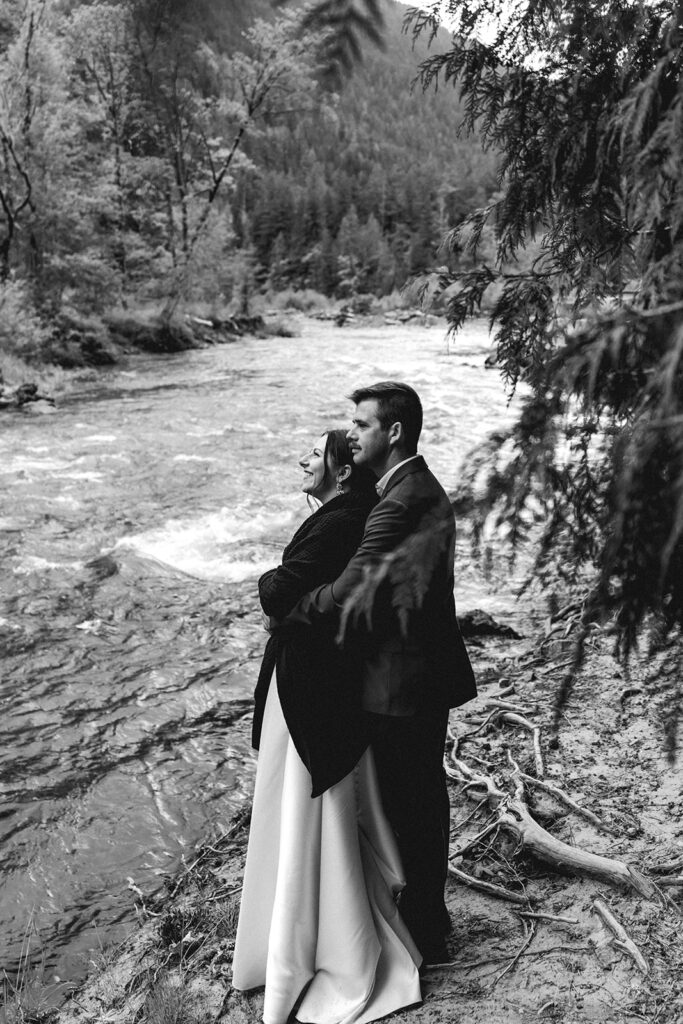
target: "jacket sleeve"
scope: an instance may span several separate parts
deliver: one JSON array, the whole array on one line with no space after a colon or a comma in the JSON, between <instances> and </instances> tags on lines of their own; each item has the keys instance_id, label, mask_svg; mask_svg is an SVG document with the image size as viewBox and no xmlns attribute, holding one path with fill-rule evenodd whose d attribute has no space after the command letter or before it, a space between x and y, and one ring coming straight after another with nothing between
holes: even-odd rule
<instances>
[{"instance_id":1,"label":"jacket sleeve","mask_svg":"<svg viewBox=\"0 0 683 1024\"><path fill-rule=\"evenodd\" d=\"M284 558L280 566L265 573L259 580L259 595L263 611L276 620L283 620L303 596L322 584L334 579L342 570L356 549L362 535L364 521L345 513L328 516L315 523L309 533L301 537L293 549Z\"/></svg>"},{"instance_id":2,"label":"jacket sleeve","mask_svg":"<svg viewBox=\"0 0 683 1024\"><path fill-rule=\"evenodd\" d=\"M320 563L315 557L317 545L312 545L307 551L305 557L285 559L279 567L269 570L259 580L258 586L261 605L266 614L277 619L283 619L305 593L321 582Z\"/></svg>"},{"instance_id":3,"label":"jacket sleeve","mask_svg":"<svg viewBox=\"0 0 683 1024\"><path fill-rule=\"evenodd\" d=\"M398 500L386 498L377 505L368 518L360 546L343 571L333 583L321 586L304 596L293 608L285 621L310 624L319 619L338 613L346 600L363 578L365 571L377 565L382 556L393 550L410 534L412 523L408 508Z\"/></svg>"}]
</instances>

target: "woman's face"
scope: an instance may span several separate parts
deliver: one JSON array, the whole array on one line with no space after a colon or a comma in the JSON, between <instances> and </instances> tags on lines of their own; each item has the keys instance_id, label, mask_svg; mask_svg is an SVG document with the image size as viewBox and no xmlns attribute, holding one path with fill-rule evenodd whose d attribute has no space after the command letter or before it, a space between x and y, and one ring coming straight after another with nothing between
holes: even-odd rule
<instances>
[{"instance_id":1,"label":"woman's face","mask_svg":"<svg viewBox=\"0 0 683 1024\"><path fill-rule=\"evenodd\" d=\"M311 450L298 461L303 471L304 475L301 488L304 493L309 494L321 501L326 500L330 495L335 493L335 483L333 470L330 465L326 478L325 448L327 435L323 434Z\"/></svg>"}]
</instances>

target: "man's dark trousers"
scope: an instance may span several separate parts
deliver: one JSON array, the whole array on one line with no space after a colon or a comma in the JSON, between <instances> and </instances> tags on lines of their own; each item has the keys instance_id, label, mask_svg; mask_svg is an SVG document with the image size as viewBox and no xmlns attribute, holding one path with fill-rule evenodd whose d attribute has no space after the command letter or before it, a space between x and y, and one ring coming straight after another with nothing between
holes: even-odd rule
<instances>
[{"instance_id":1,"label":"man's dark trousers","mask_svg":"<svg viewBox=\"0 0 683 1024\"><path fill-rule=\"evenodd\" d=\"M443 762L443 754L448 722L448 708L405 716L392 716L367 713L371 746L377 770L384 811L396 835L407 885L400 899L400 910L415 942L427 961L441 945L450 924L444 901L444 890L448 867L450 808Z\"/></svg>"}]
</instances>

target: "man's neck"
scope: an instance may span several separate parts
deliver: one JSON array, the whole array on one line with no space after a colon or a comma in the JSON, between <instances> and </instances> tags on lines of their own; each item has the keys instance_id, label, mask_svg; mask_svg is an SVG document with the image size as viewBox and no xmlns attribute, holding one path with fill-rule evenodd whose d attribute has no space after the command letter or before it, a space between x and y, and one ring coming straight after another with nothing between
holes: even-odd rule
<instances>
[{"instance_id":1,"label":"man's neck","mask_svg":"<svg viewBox=\"0 0 683 1024\"><path fill-rule=\"evenodd\" d=\"M373 471L376 475L379 480L393 468L412 456L410 453L404 451L400 452L392 447L385 462L382 467L373 467Z\"/></svg>"}]
</instances>

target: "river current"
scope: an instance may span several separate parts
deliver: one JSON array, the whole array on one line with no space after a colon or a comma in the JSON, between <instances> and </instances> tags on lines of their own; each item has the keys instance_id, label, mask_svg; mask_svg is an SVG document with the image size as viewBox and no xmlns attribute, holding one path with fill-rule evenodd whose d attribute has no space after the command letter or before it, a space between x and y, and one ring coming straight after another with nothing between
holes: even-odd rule
<instances>
[{"instance_id":1,"label":"river current","mask_svg":"<svg viewBox=\"0 0 683 1024\"><path fill-rule=\"evenodd\" d=\"M136 889L151 894L204 834L226 823L250 793L255 761L248 742L250 701L263 642L254 584L262 571L279 562L280 551L307 512L297 460L326 426L346 426L353 408L344 396L356 386L385 378L406 379L421 393L426 417L420 449L448 491L456 486L459 466L471 447L514 417L497 373L483 368L490 344L485 324L471 324L447 345L443 326L343 327L304 321L300 337L238 341L229 345L160 358L137 357L71 393L51 416L0 414L0 649L2 653L0 688L0 966L15 971L24 945L44 968L46 980L74 981L86 972L91 951L123 937L135 922ZM515 612L511 588L485 584L464 549L458 552L456 597L460 611L477 606L504 617Z\"/></svg>"}]
</instances>

